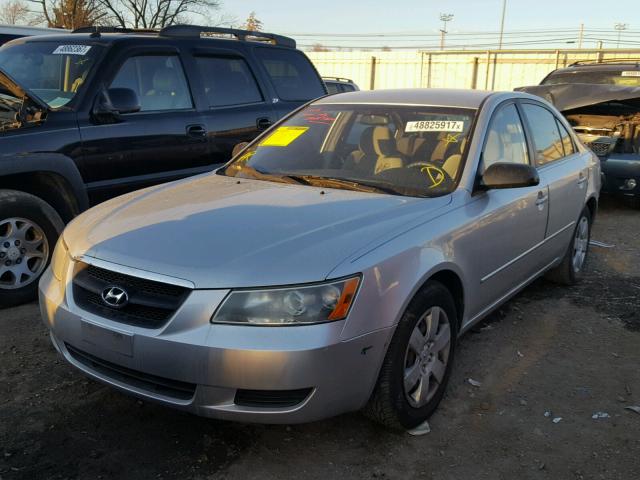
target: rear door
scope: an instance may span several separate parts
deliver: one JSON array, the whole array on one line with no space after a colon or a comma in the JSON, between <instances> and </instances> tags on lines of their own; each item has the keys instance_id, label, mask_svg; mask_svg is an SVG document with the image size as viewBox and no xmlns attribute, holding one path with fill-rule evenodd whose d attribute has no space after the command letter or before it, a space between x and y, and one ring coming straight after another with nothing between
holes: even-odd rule
<instances>
[{"instance_id":1,"label":"rear door","mask_svg":"<svg viewBox=\"0 0 640 480\"><path fill-rule=\"evenodd\" d=\"M551 110L536 102L524 101L521 105L533 145L535 160L541 179L549 186L549 217L545 236L546 240L545 248L541 250L549 261L564 254L574 231L576 223L585 204L586 197L590 156L578 151L566 127Z\"/></svg>"},{"instance_id":2,"label":"rear door","mask_svg":"<svg viewBox=\"0 0 640 480\"><path fill-rule=\"evenodd\" d=\"M268 80L271 97L271 105L278 120L300 106L316 98L326 95L327 91L325 86L310 60L301 52L295 49L276 47L254 47L253 52L264 75Z\"/></svg>"},{"instance_id":3,"label":"rear door","mask_svg":"<svg viewBox=\"0 0 640 480\"><path fill-rule=\"evenodd\" d=\"M198 106L206 127L211 161L214 165L229 161L235 144L251 141L275 121L275 115L267 101L269 94L259 85L258 76L241 51L206 49L198 49L193 52L191 60L195 73L194 84L198 98Z\"/></svg>"},{"instance_id":4,"label":"rear door","mask_svg":"<svg viewBox=\"0 0 640 480\"><path fill-rule=\"evenodd\" d=\"M123 121L106 124L96 124L89 115L79 120L83 146L83 153L80 168L86 180L92 204L124 192L202 172L211 169L204 122L196 110L180 54L174 47L148 47L128 50L113 61L117 65L105 80L105 86L133 89L141 100L141 112L121 116Z\"/></svg>"}]
</instances>

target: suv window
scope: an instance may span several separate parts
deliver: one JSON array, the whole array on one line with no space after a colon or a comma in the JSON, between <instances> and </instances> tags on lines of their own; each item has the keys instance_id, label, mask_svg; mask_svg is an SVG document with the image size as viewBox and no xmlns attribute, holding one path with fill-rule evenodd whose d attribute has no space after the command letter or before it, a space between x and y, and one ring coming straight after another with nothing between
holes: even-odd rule
<instances>
[{"instance_id":1,"label":"suv window","mask_svg":"<svg viewBox=\"0 0 640 480\"><path fill-rule=\"evenodd\" d=\"M558 128L558 124L555 117L550 111L543 107L531 104L524 104L523 109L528 121L536 151L536 162L540 165L544 165L564 157L563 143Z\"/></svg>"},{"instance_id":2,"label":"suv window","mask_svg":"<svg viewBox=\"0 0 640 480\"><path fill-rule=\"evenodd\" d=\"M301 53L294 50L285 50L273 48L256 48L257 57L265 68L273 84L278 95L282 100L301 101L311 100L326 94L320 79L307 58Z\"/></svg>"},{"instance_id":3,"label":"suv window","mask_svg":"<svg viewBox=\"0 0 640 480\"><path fill-rule=\"evenodd\" d=\"M225 57L199 56L196 60L210 107L216 107L254 103L264 101L254 77L245 61L241 58Z\"/></svg>"},{"instance_id":4,"label":"suv window","mask_svg":"<svg viewBox=\"0 0 640 480\"><path fill-rule=\"evenodd\" d=\"M133 90L138 94L141 104L141 111L155 111L188 109L193 107L191 97L182 66L177 56L173 55L168 56L160 55L141 55L127 59L110 85L113 88L128 88Z\"/></svg>"},{"instance_id":5,"label":"suv window","mask_svg":"<svg viewBox=\"0 0 640 480\"><path fill-rule=\"evenodd\" d=\"M565 157L575 153L575 148L571 137L568 131L560 121L556 119L562 140L563 147Z\"/></svg>"},{"instance_id":6,"label":"suv window","mask_svg":"<svg viewBox=\"0 0 640 480\"><path fill-rule=\"evenodd\" d=\"M500 162L505 162L523 164L529 164L528 151L522 123L518 112L514 104L510 104L501 108L493 117L491 121L491 125L488 131L483 150L483 162L480 171L481 174L486 168L495 163Z\"/></svg>"}]
</instances>

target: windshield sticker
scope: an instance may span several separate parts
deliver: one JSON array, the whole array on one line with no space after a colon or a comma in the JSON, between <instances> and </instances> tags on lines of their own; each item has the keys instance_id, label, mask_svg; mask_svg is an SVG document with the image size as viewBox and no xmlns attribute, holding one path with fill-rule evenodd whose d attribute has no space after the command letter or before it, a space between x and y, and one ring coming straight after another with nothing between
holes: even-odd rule
<instances>
[{"instance_id":1,"label":"windshield sticker","mask_svg":"<svg viewBox=\"0 0 640 480\"><path fill-rule=\"evenodd\" d=\"M438 120L436 121L426 120L424 121L417 121L407 122L405 129L405 132L463 132L464 128L464 121L448 121L444 120L442 121Z\"/></svg>"},{"instance_id":2,"label":"windshield sticker","mask_svg":"<svg viewBox=\"0 0 640 480\"><path fill-rule=\"evenodd\" d=\"M420 171L426 173L432 183L432 185L428 188L434 188L438 186L443 183L446 177L444 172L440 168L433 166L425 166L420 169Z\"/></svg>"},{"instance_id":3,"label":"windshield sticker","mask_svg":"<svg viewBox=\"0 0 640 480\"><path fill-rule=\"evenodd\" d=\"M621 74L621 76L626 77L640 77L640 70L638 71L623 71Z\"/></svg>"},{"instance_id":4,"label":"windshield sticker","mask_svg":"<svg viewBox=\"0 0 640 480\"><path fill-rule=\"evenodd\" d=\"M331 125L335 121L335 117L331 116L327 113L318 108L310 108L303 115L306 121L310 123L318 124Z\"/></svg>"},{"instance_id":5,"label":"windshield sticker","mask_svg":"<svg viewBox=\"0 0 640 480\"><path fill-rule=\"evenodd\" d=\"M53 52L54 55L78 55L83 56L87 54L90 50L92 46L84 45L59 45Z\"/></svg>"},{"instance_id":6,"label":"windshield sticker","mask_svg":"<svg viewBox=\"0 0 640 480\"><path fill-rule=\"evenodd\" d=\"M307 131L310 127L294 127L285 126L277 128L271 135L269 135L266 139L260 143L260 146L282 147L286 147Z\"/></svg>"}]
</instances>

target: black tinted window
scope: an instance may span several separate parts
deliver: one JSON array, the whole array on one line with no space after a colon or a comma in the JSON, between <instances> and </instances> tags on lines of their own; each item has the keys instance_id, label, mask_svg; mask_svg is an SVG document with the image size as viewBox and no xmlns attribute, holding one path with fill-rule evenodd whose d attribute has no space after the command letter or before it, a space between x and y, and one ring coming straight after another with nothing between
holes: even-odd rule
<instances>
[{"instance_id":1,"label":"black tinted window","mask_svg":"<svg viewBox=\"0 0 640 480\"><path fill-rule=\"evenodd\" d=\"M329 82L327 83L326 84L327 90L329 94L333 94L340 93L341 91L338 84L330 82Z\"/></svg>"},{"instance_id":2,"label":"black tinted window","mask_svg":"<svg viewBox=\"0 0 640 480\"><path fill-rule=\"evenodd\" d=\"M210 107L214 107L245 104L259 102L263 99L254 77L244 59L229 57L197 57L197 63Z\"/></svg>"},{"instance_id":3,"label":"black tinted window","mask_svg":"<svg viewBox=\"0 0 640 480\"><path fill-rule=\"evenodd\" d=\"M533 138L536 154L536 160L538 164L543 165L563 157L564 153L562 142L555 117L550 111L542 107L531 104L524 104L523 108L529 124Z\"/></svg>"},{"instance_id":4,"label":"black tinted window","mask_svg":"<svg viewBox=\"0 0 640 480\"><path fill-rule=\"evenodd\" d=\"M111 88L128 88L134 90L139 96L141 103L141 111L153 111L187 109L193 106L189 90L181 64L177 56L158 56L138 56L127 59L111 84Z\"/></svg>"},{"instance_id":5,"label":"black tinted window","mask_svg":"<svg viewBox=\"0 0 640 480\"><path fill-rule=\"evenodd\" d=\"M325 94L322 83L307 57L295 50L286 50L274 48L256 48L256 54L269 75L279 97L284 100L292 100L305 101L319 97Z\"/></svg>"}]
</instances>

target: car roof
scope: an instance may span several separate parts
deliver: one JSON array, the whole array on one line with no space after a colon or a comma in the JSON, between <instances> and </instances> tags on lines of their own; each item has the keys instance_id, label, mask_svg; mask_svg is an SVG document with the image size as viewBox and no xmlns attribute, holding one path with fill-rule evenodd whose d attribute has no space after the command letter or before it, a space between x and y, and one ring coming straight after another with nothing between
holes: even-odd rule
<instances>
[{"instance_id":1,"label":"car roof","mask_svg":"<svg viewBox=\"0 0 640 480\"><path fill-rule=\"evenodd\" d=\"M554 70L550 75L565 73L574 73L578 71L612 71L612 72L624 70L640 70L640 59L636 62L630 61L611 63L580 63L571 65L567 67Z\"/></svg>"},{"instance_id":2,"label":"car roof","mask_svg":"<svg viewBox=\"0 0 640 480\"><path fill-rule=\"evenodd\" d=\"M4 25L0 24L0 34L9 35L33 36L36 35L48 35L67 32L67 30L55 28L51 28L33 27L26 26Z\"/></svg>"},{"instance_id":3,"label":"car roof","mask_svg":"<svg viewBox=\"0 0 640 480\"><path fill-rule=\"evenodd\" d=\"M378 104L443 106L478 109L484 100L495 93L491 91L477 90L422 88L424 89L394 89L361 91L342 93L324 97L316 102L322 104ZM514 97L519 95L512 93Z\"/></svg>"}]
</instances>

